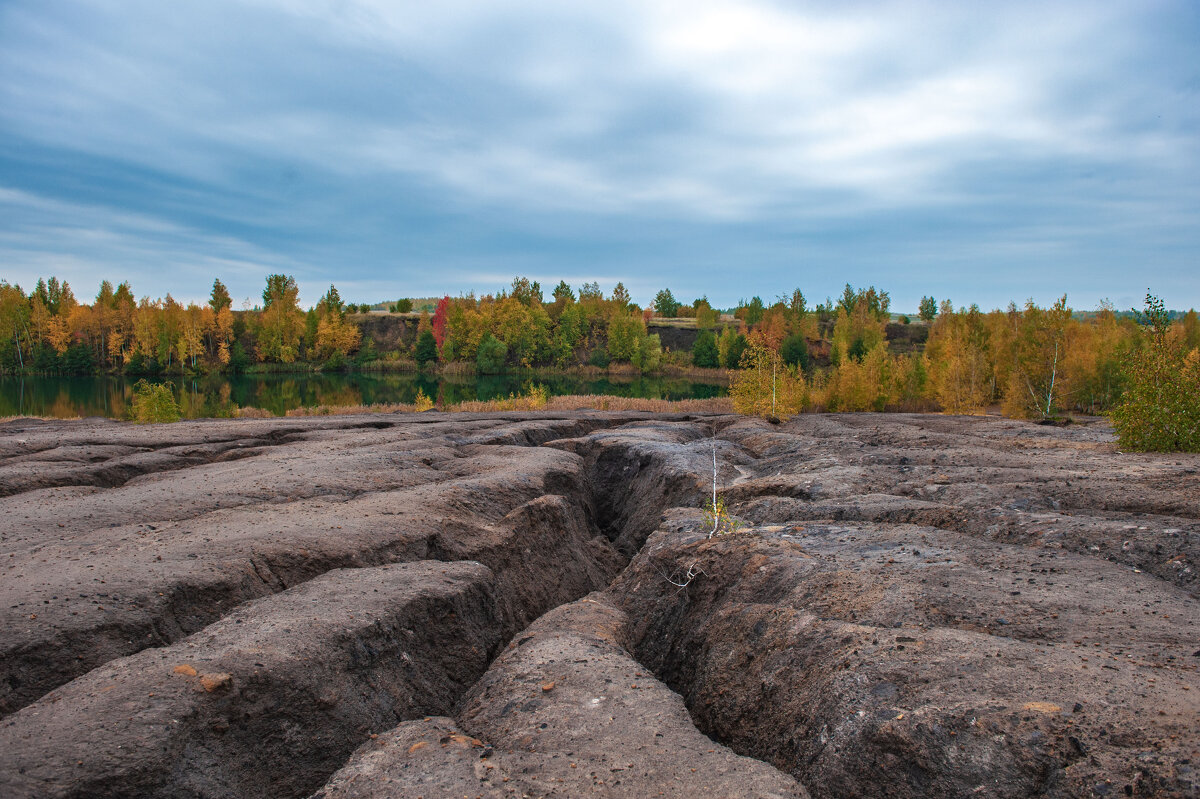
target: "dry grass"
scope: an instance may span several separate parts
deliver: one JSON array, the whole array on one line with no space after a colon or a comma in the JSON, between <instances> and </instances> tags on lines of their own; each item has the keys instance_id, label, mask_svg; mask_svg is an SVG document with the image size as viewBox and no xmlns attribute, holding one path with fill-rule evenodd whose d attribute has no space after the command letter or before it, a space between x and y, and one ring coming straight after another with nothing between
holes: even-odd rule
<instances>
[{"instance_id":1,"label":"dry grass","mask_svg":"<svg viewBox=\"0 0 1200 799\"><path fill-rule=\"evenodd\" d=\"M24 415L17 415L0 417L0 424L15 421L28 421L32 420L47 421L78 420L84 418L78 415L70 416L51 416L31 415L28 414Z\"/></svg>"},{"instance_id":2,"label":"dry grass","mask_svg":"<svg viewBox=\"0 0 1200 799\"><path fill-rule=\"evenodd\" d=\"M546 405L546 409L555 411L590 409L621 411L670 412L710 412L729 413L733 411L731 400L727 397L699 399L670 400L637 398L608 395L565 395L551 398Z\"/></svg>"},{"instance_id":3,"label":"dry grass","mask_svg":"<svg viewBox=\"0 0 1200 799\"><path fill-rule=\"evenodd\" d=\"M248 418L252 419L273 418L274 414L265 409L253 407L237 407L233 414L234 418Z\"/></svg>"},{"instance_id":4,"label":"dry grass","mask_svg":"<svg viewBox=\"0 0 1200 799\"><path fill-rule=\"evenodd\" d=\"M448 363L442 364L438 370L442 376L449 377L474 377L477 373L476 364L464 362L454 361Z\"/></svg>"},{"instance_id":5,"label":"dry grass","mask_svg":"<svg viewBox=\"0 0 1200 799\"><path fill-rule=\"evenodd\" d=\"M675 413L707 412L724 413L733 412L729 398L670 400L633 398L609 395L571 395L548 397L532 392L528 394L486 401L469 401L444 407L439 410L454 413L475 413L546 410L551 411L593 410ZM381 403L370 405L336 406L324 405L292 409L286 412L287 417L364 414L415 413L425 410L416 404L402 403ZM238 418L267 418L273 415L267 411L255 408L239 408Z\"/></svg>"},{"instance_id":6,"label":"dry grass","mask_svg":"<svg viewBox=\"0 0 1200 799\"><path fill-rule=\"evenodd\" d=\"M730 370L723 368L705 368L688 365L684 366L669 364L663 366L664 376L686 378L712 384L729 384L733 375Z\"/></svg>"},{"instance_id":7,"label":"dry grass","mask_svg":"<svg viewBox=\"0 0 1200 799\"><path fill-rule=\"evenodd\" d=\"M399 413L415 413L425 410L412 403L378 403L369 405L361 405L338 406L324 405L296 408L286 411L285 416L292 417L335 415ZM263 412L263 416L272 416L267 412ZM256 415L249 418L263 418ZM241 409L257 411L260 409Z\"/></svg>"},{"instance_id":8,"label":"dry grass","mask_svg":"<svg viewBox=\"0 0 1200 799\"><path fill-rule=\"evenodd\" d=\"M607 376L614 377L619 377L638 378L642 376L642 372L640 368L630 363L611 363L606 370Z\"/></svg>"},{"instance_id":9,"label":"dry grass","mask_svg":"<svg viewBox=\"0 0 1200 799\"><path fill-rule=\"evenodd\" d=\"M466 401L444 409L452 412L524 411L542 410L547 406L549 397L548 392L543 386L533 386L527 393L520 395L511 394L507 397L488 401Z\"/></svg>"}]
</instances>

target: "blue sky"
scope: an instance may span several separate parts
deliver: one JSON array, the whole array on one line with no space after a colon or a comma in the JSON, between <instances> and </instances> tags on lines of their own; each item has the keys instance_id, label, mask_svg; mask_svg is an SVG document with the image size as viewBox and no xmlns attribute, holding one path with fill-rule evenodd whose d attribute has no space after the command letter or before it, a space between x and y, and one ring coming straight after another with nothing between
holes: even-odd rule
<instances>
[{"instance_id":1,"label":"blue sky","mask_svg":"<svg viewBox=\"0 0 1200 799\"><path fill-rule=\"evenodd\" d=\"M543 283L598 281L605 292L622 280L643 304L664 286L686 301L703 294L724 306L757 294L768 300L799 286L813 301L838 295L844 282L890 290L895 310L913 310L922 294L990 308L1067 294L1074 308L1139 306L1148 286L1175 308L1200 306L1200 9L1196 2L813 3L739 2L393 2L389 0L274 0L189 2L6 0L0 4L0 277L29 289L40 275L66 278L81 298L93 296L101 279L130 280L137 294L203 300L218 276L238 300L257 300L269 272L294 274L307 304L336 282L343 299L361 301L500 289L521 273Z\"/></svg>"}]
</instances>

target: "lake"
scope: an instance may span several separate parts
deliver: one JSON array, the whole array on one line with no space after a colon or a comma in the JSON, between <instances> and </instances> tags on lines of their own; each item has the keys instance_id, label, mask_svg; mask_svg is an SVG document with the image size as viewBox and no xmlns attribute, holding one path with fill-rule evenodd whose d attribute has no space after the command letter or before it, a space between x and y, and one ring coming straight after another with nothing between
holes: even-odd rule
<instances>
[{"instance_id":1,"label":"lake","mask_svg":"<svg viewBox=\"0 0 1200 799\"><path fill-rule=\"evenodd\" d=\"M412 403L419 389L433 399L448 404L471 400L490 400L524 392L532 385L544 385L551 395L602 394L655 399L700 399L727 395L727 387L671 377L647 377L625 380L607 378L595 379L575 376L514 374L448 378L427 375L359 373L212 375L201 377L172 376L154 379L155 383L170 380L185 418L228 416L234 407L259 407L279 416L294 408L321 405L366 405L380 403ZM30 376L0 377L0 417L24 415L56 417L97 416L126 419L133 387L139 378L119 376L58 377Z\"/></svg>"}]
</instances>

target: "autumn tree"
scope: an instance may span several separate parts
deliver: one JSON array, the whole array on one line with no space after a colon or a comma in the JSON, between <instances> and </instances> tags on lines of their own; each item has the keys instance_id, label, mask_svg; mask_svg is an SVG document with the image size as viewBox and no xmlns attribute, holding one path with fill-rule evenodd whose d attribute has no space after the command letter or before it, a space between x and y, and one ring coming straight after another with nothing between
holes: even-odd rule
<instances>
[{"instance_id":1,"label":"autumn tree","mask_svg":"<svg viewBox=\"0 0 1200 799\"><path fill-rule=\"evenodd\" d=\"M1063 388L1061 396L1069 399L1070 407L1091 414L1107 412L1115 406L1124 390L1128 379L1126 364L1140 357L1141 341L1136 321L1118 318L1111 303L1103 302L1088 324L1072 323L1067 328L1059 378Z\"/></svg>"},{"instance_id":2,"label":"autumn tree","mask_svg":"<svg viewBox=\"0 0 1200 799\"><path fill-rule=\"evenodd\" d=\"M549 331L551 324L549 316L540 303L525 305L512 296L497 301L491 308L490 328L494 335L508 347L508 358L521 366L530 367L549 354Z\"/></svg>"},{"instance_id":3,"label":"autumn tree","mask_svg":"<svg viewBox=\"0 0 1200 799\"><path fill-rule=\"evenodd\" d=\"M575 293L565 281L561 280L552 292L553 301L547 310L553 320L558 321L568 306L575 304Z\"/></svg>"},{"instance_id":4,"label":"autumn tree","mask_svg":"<svg viewBox=\"0 0 1200 799\"><path fill-rule=\"evenodd\" d=\"M640 315L625 313L614 316L609 323L608 330L607 353L610 359L616 361L631 361L637 351L640 340L646 333L644 321Z\"/></svg>"},{"instance_id":5,"label":"autumn tree","mask_svg":"<svg viewBox=\"0 0 1200 799\"><path fill-rule=\"evenodd\" d=\"M748 303L744 301L740 301L734 312L735 318L742 320L747 327L752 327L758 324L762 319L765 308L763 300L759 296L754 296Z\"/></svg>"},{"instance_id":6,"label":"autumn tree","mask_svg":"<svg viewBox=\"0 0 1200 799\"><path fill-rule=\"evenodd\" d=\"M304 315L298 304L298 287L293 277L280 274L269 275L263 295L264 308L259 319L258 349L261 360L291 363L298 357L301 335L304 325Z\"/></svg>"},{"instance_id":7,"label":"autumn tree","mask_svg":"<svg viewBox=\"0 0 1200 799\"><path fill-rule=\"evenodd\" d=\"M1111 414L1121 448L1137 451L1175 451L1200 452L1200 349L1187 350L1182 342L1172 339L1167 315L1162 302L1147 292L1143 322L1144 347L1140 355L1129 367L1130 382L1122 402Z\"/></svg>"},{"instance_id":8,"label":"autumn tree","mask_svg":"<svg viewBox=\"0 0 1200 799\"><path fill-rule=\"evenodd\" d=\"M1183 317L1180 323L1180 333L1184 350L1189 351L1195 349L1200 348L1200 318L1194 309L1190 309Z\"/></svg>"},{"instance_id":9,"label":"autumn tree","mask_svg":"<svg viewBox=\"0 0 1200 799\"><path fill-rule=\"evenodd\" d=\"M572 302L564 308L558 317L550 343L550 355L556 365L563 367L570 365L577 360L577 352L586 341L587 321L582 307Z\"/></svg>"},{"instance_id":10,"label":"autumn tree","mask_svg":"<svg viewBox=\"0 0 1200 799\"><path fill-rule=\"evenodd\" d=\"M735 411L745 415L755 415L784 420L801 411L805 403L805 389L804 380L785 365L779 353L761 334L752 334L741 360L741 368L731 383L730 394Z\"/></svg>"},{"instance_id":11,"label":"autumn tree","mask_svg":"<svg viewBox=\"0 0 1200 799\"><path fill-rule=\"evenodd\" d=\"M5 354L5 359L18 368L24 368L27 358L32 358L33 345L29 329L30 302L20 287L0 280L0 339L3 343L1 351ZM7 349L11 342L11 350Z\"/></svg>"},{"instance_id":12,"label":"autumn tree","mask_svg":"<svg viewBox=\"0 0 1200 799\"><path fill-rule=\"evenodd\" d=\"M129 353L133 338L133 321L137 303L129 283L125 281L118 285L113 294L111 324L105 345L107 358L113 365L123 365Z\"/></svg>"},{"instance_id":13,"label":"autumn tree","mask_svg":"<svg viewBox=\"0 0 1200 799\"><path fill-rule=\"evenodd\" d=\"M789 335L799 336L807 340L814 340L819 338L818 317L814 310L809 308L804 293L796 287L789 298L785 298L788 313L789 329Z\"/></svg>"},{"instance_id":14,"label":"autumn tree","mask_svg":"<svg viewBox=\"0 0 1200 799\"><path fill-rule=\"evenodd\" d=\"M599 302L603 300L603 294L597 282L593 281L583 283L579 290L578 300L580 303L589 302Z\"/></svg>"},{"instance_id":15,"label":"autumn tree","mask_svg":"<svg viewBox=\"0 0 1200 799\"><path fill-rule=\"evenodd\" d=\"M352 353L357 350L361 339L361 333L358 327L345 319L342 302L335 286L331 284L329 290L319 300L316 308L317 320L314 343L314 353L317 358L331 366L338 366Z\"/></svg>"},{"instance_id":16,"label":"autumn tree","mask_svg":"<svg viewBox=\"0 0 1200 799\"><path fill-rule=\"evenodd\" d=\"M447 294L438 302L431 320L431 329L435 339L436 345L440 351L445 342L447 318L450 306L450 298Z\"/></svg>"},{"instance_id":17,"label":"autumn tree","mask_svg":"<svg viewBox=\"0 0 1200 799\"><path fill-rule=\"evenodd\" d=\"M932 322L937 314L937 304L935 300L932 296L923 296L919 305L919 318L927 322Z\"/></svg>"},{"instance_id":18,"label":"autumn tree","mask_svg":"<svg viewBox=\"0 0 1200 799\"><path fill-rule=\"evenodd\" d=\"M656 371L661 366L662 350L660 336L656 334L644 334L637 339L630 362L644 374Z\"/></svg>"},{"instance_id":19,"label":"autumn tree","mask_svg":"<svg viewBox=\"0 0 1200 799\"><path fill-rule=\"evenodd\" d=\"M893 361L884 343L879 343L870 349L861 359L847 358L836 364L825 381L825 404L829 410L845 412L884 411L893 397Z\"/></svg>"},{"instance_id":20,"label":"autumn tree","mask_svg":"<svg viewBox=\"0 0 1200 799\"><path fill-rule=\"evenodd\" d=\"M742 357L748 345L748 341L746 335L728 326L722 332L717 341L720 355L721 365L730 369L740 368Z\"/></svg>"},{"instance_id":21,"label":"autumn tree","mask_svg":"<svg viewBox=\"0 0 1200 799\"><path fill-rule=\"evenodd\" d=\"M720 318L719 312L713 309L707 297L704 296L694 301L693 306L695 310L696 324L698 329L703 330L710 329L716 326Z\"/></svg>"},{"instance_id":22,"label":"autumn tree","mask_svg":"<svg viewBox=\"0 0 1200 799\"><path fill-rule=\"evenodd\" d=\"M631 303L631 297L623 282L618 282L614 288L611 298L615 315L622 316L629 310Z\"/></svg>"},{"instance_id":23,"label":"autumn tree","mask_svg":"<svg viewBox=\"0 0 1200 799\"><path fill-rule=\"evenodd\" d=\"M873 286L865 290L856 291L847 283L843 296L837 305L831 352L835 365L846 359L861 361L869 351L882 344L886 346L885 332L888 315L889 298L886 292L877 292Z\"/></svg>"},{"instance_id":24,"label":"autumn tree","mask_svg":"<svg viewBox=\"0 0 1200 799\"><path fill-rule=\"evenodd\" d=\"M981 412L992 400L993 371L987 353L977 331L973 333L971 321L966 313L955 313L952 308L944 307L932 326L926 348L924 370L928 375L932 394L945 413L972 414Z\"/></svg>"},{"instance_id":25,"label":"autumn tree","mask_svg":"<svg viewBox=\"0 0 1200 799\"><path fill-rule=\"evenodd\" d=\"M1064 294L1054 305L1046 309L1040 308L1030 299L1019 319L1012 356L1012 370L1006 385L1003 408L1006 415L1017 417L1031 417L1050 418L1062 405L1062 387L1059 382L1067 329L1071 321L1071 313Z\"/></svg>"},{"instance_id":26,"label":"autumn tree","mask_svg":"<svg viewBox=\"0 0 1200 799\"><path fill-rule=\"evenodd\" d=\"M518 302L527 307L543 304L543 294L540 285L537 281L531 281L526 277L518 276L512 280L510 296Z\"/></svg>"},{"instance_id":27,"label":"autumn tree","mask_svg":"<svg viewBox=\"0 0 1200 799\"><path fill-rule=\"evenodd\" d=\"M211 307L202 308L191 302L180 316L181 321L179 333L176 344L176 350L180 364L186 364L196 368L199 356L204 353L203 338L204 331L207 326L204 312L211 314Z\"/></svg>"}]
</instances>

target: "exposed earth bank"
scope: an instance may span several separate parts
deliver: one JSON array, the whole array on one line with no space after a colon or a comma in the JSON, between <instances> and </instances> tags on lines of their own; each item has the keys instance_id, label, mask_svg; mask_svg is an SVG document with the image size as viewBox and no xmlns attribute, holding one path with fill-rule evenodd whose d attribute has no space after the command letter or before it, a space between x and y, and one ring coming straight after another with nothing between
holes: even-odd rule
<instances>
[{"instance_id":1,"label":"exposed earth bank","mask_svg":"<svg viewBox=\"0 0 1200 799\"><path fill-rule=\"evenodd\" d=\"M5 422L0 437L0 795L17 797L718 796L723 797L1200 796L1200 456L1120 454L1100 420L1054 428L1005 419L917 415L804 415L782 425L731 416L572 412L551 414L406 414L263 420L209 420L140 427L102 420ZM736 530L716 536L701 509L713 486L713 464Z\"/></svg>"}]
</instances>

